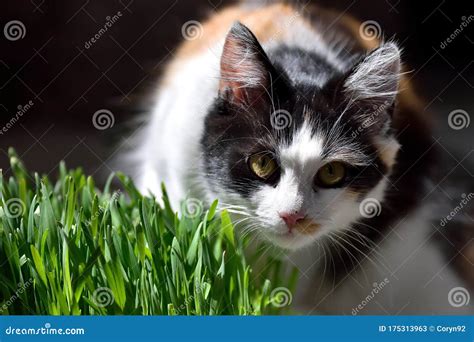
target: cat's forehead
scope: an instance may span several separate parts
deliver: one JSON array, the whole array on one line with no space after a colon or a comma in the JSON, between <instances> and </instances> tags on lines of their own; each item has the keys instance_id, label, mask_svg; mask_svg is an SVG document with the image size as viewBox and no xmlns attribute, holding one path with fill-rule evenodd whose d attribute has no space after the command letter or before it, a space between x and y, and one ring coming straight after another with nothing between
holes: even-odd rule
<instances>
[{"instance_id":1,"label":"cat's forehead","mask_svg":"<svg viewBox=\"0 0 474 342\"><path fill-rule=\"evenodd\" d=\"M355 165L366 165L371 163L373 158L369 155L376 150L375 146L363 144L359 139L354 139L347 133L348 127L336 119L324 122L323 116L307 110L305 115L301 116L300 121L291 127L289 139L280 139L277 148L282 167L285 168L301 169L319 167L327 162L336 160L346 162Z\"/></svg>"},{"instance_id":2,"label":"cat's forehead","mask_svg":"<svg viewBox=\"0 0 474 342\"><path fill-rule=\"evenodd\" d=\"M316 164L322 160L324 149L324 138L321 132L315 131L308 121L304 121L300 128L293 130L294 134L290 142L280 146L280 157L282 165L293 168L303 168L307 163Z\"/></svg>"}]
</instances>

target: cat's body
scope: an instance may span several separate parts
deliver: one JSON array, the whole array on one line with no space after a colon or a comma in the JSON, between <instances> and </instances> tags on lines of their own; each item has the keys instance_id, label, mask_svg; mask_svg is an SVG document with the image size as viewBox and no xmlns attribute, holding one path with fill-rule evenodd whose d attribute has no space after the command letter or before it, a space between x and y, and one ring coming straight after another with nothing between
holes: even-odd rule
<instances>
[{"instance_id":1,"label":"cat's body","mask_svg":"<svg viewBox=\"0 0 474 342\"><path fill-rule=\"evenodd\" d=\"M472 306L455 307L448 303L448 292L455 287L469 288L462 271L456 272L434 238L440 221L433 220L433 211L442 212L451 205L438 202L430 173L433 152L428 120L422 113L408 81L400 73L400 53L395 44L361 37L359 24L350 18L311 7L299 8L281 4L265 6L235 6L221 12L203 26L202 37L184 43L167 69L156 95L155 107L135 155L137 168L136 177L139 188L159 194L161 181L165 183L173 204L177 209L184 198L197 198L207 205L216 198L242 221L242 225L278 245L299 251L281 254L301 269L303 275L294 302L305 311L346 314L409 313L472 313ZM343 177L335 183L319 172L327 164L331 164L329 176L334 177L334 161L343 163ZM375 284L385 284L373 295ZM468 228L467 238L472 240L472 228ZM460 269L466 270L466 261L461 261ZM258 170L252 169L255 154ZM260 153L267 153L269 157L262 160ZM355 309L365 299L362 309ZM272 166L271 175L264 174ZM474 249L469 244L466 253Z\"/></svg>"}]
</instances>

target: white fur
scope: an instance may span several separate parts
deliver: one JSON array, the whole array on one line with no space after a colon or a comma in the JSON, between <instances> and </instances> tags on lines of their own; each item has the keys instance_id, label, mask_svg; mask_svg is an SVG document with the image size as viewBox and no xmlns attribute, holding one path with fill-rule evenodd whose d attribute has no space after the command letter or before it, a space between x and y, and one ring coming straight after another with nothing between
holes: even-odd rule
<instances>
[{"instance_id":1,"label":"white fur","mask_svg":"<svg viewBox=\"0 0 474 342\"><path fill-rule=\"evenodd\" d=\"M331 280L321 283L323 271L319 263L310 263L306 260L324 259L321 250L310 258L305 250L288 256L292 260L290 264L296 264L302 272L298 293L295 304L298 309L306 313L351 314L365 315L383 314L399 315L450 314L465 315L474 313L472 301L470 305L458 307L451 306L448 300L449 291L455 287L468 287L457 275L442 256L434 237L435 230L429 222L435 208L426 205L393 225L393 229L361 263L361 267L357 268L344 278L333 283ZM358 305L362 304L374 289L374 283L380 283L388 278L388 284L375 294L361 310L357 310Z\"/></svg>"},{"instance_id":2,"label":"white fur","mask_svg":"<svg viewBox=\"0 0 474 342\"><path fill-rule=\"evenodd\" d=\"M152 111L151 120L141 134L139 138L138 149L133 151L132 163L136 165L135 177L138 188L145 192L150 191L159 197L161 193L160 184L165 182L172 203L177 209L181 200L187 196L196 197L210 197L202 187L202 178L198 176L203 172L200 165L200 155L199 142L202 135L204 118L218 91L220 74L220 59L224 44L224 35L219 41L191 59L180 61L179 70L174 71L174 76L156 91L155 105ZM323 37L296 18L281 18L282 36L277 39L283 41L288 45L316 51L326 55L329 61L340 70L345 70L347 66L345 60L340 57L341 47L336 45L334 50L329 49L332 43L327 43ZM275 44L275 40L271 39L262 45L265 49ZM322 75L321 82L325 82L327 78Z\"/></svg>"},{"instance_id":3,"label":"white fur","mask_svg":"<svg viewBox=\"0 0 474 342\"><path fill-rule=\"evenodd\" d=\"M343 230L351 223L361 217L359 206L359 199L348 195L343 188L329 189L320 189L316 192L312 186L317 172L324 164L333 160L346 161L346 154L339 154L337 150L326 158L321 157L326 137L313 135L309 123L302 126L296 133L292 142L289 146L284 147L279 151L282 173L281 178L277 186L263 185L259 191L255 192L252 201L256 208L254 212L255 220L260 223L263 236L282 247L290 249L296 249L313 244L315 240L330 232ZM296 231L290 237L286 234L288 230L278 213L300 211L315 223L320 225L320 229L312 235L304 235ZM386 180L382 180L366 197L382 201L384 190L386 186Z\"/></svg>"},{"instance_id":4,"label":"white fur","mask_svg":"<svg viewBox=\"0 0 474 342\"><path fill-rule=\"evenodd\" d=\"M400 59L400 50L395 44L390 42L383 45L372 53L357 67L355 71L347 80L345 84L346 91L351 94L354 100L369 99L380 99L380 103L392 102L397 92L401 66Z\"/></svg>"},{"instance_id":5,"label":"white fur","mask_svg":"<svg viewBox=\"0 0 474 342\"><path fill-rule=\"evenodd\" d=\"M203 197L203 193L197 190L199 181L195 173L200 173L200 148L199 141L202 135L204 118L217 93L219 69L217 56L212 51L208 51L194 59L182 63L180 69L168 83L166 87L161 87L157 92L156 105L152 112L151 120L142 136L142 141L138 151L139 172L135 175L138 187L143 191L150 191L158 196L161 194L160 183L165 182L171 201L175 208L179 208L179 202L187 196L196 197Z\"/></svg>"},{"instance_id":6,"label":"white fur","mask_svg":"<svg viewBox=\"0 0 474 342\"><path fill-rule=\"evenodd\" d=\"M138 149L134 151L134 162L138 168L135 178L140 189L160 196L160 183L165 182L173 207L180 208L180 201L187 197L196 197L208 203L218 197L222 205L253 219L253 228L274 242L287 248L299 248L310 245L317 254L308 259L309 247L303 250L308 268L302 269L308 273L314 270L320 273L321 249L315 248L313 242L319 244L319 237L325 233L341 231L360 216L358 202L339 189L326 190L315 193L311 187L316 172L327 160L322 159L321 152L328 137L310 134L308 126L303 126L290 146L282 146L280 150L283 174L277 187L264 186L254 194L251 204L232 191L216 193L211 191L203 174L200 145L205 116L218 91L219 81L219 63L224 41L223 36L217 43L190 59L181 62L179 68L163 86L156 90L156 98L150 121L141 135ZM435 283L425 290L421 288L423 284L420 279L426 280L439 266L441 258L433 248L426 248L416 257L394 274L393 289L377 299L386 310L393 312L405 304L404 298L412 298L413 312L429 313L437 310L438 305L446 308L444 301L447 287L460 283L448 269L443 283ZM381 280L379 271L367 261L363 266L364 271L353 275L333 292L327 290L327 298L322 298L314 281L318 279L318 274L314 275L308 288L306 303L311 299L315 309L333 313L348 312L365 296L371 282ZM322 36L297 21L287 24L292 29L283 29L283 37L287 44L323 53L340 70L347 70L348 64L340 57L343 50L339 44L326 43ZM388 260L388 269L395 270L405 256L410 254L427 233L426 223L415 216L405 221L402 228L405 240L398 242L392 233L377 250ZM312 236L301 236L297 233L289 238L283 235L287 230L277 213L297 209L306 211L314 221L321 225L322 229ZM364 98L375 95L374 91L389 96L394 96L393 79L384 79L382 74L365 82L363 89L356 86L370 70L361 68L347 84L348 89L354 90L354 96ZM395 61L399 51L391 47L374 56L374 63L379 66ZM357 159L357 145L350 149L335 151L333 159L345 160L355 157L355 162L362 165L366 162L361 158ZM384 190L387 185L384 178L368 196L383 201ZM363 312L379 314L378 303L374 302ZM331 133L335 136L342 132L335 126ZM415 226L418 232L413 237L409 234ZM330 288L332 284L321 284L320 289ZM327 77L322 74L319 82L324 83ZM271 40L263 48L276 43ZM416 298L423 300L420 304L416 304ZM417 305L426 309L416 311ZM395 142L391 147L398 149Z\"/></svg>"},{"instance_id":7,"label":"white fur","mask_svg":"<svg viewBox=\"0 0 474 342\"><path fill-rule=\"evenodd\" d=\"M199 141L202 135L204 118L209 107L217 94L220 75L220 60L225 38L224 36L216 43L208 47L201 53L185 61L180 62L179 69L174 72L174 77L167 81L166 85L157 89L150 122L140 135L138 149L134 150L130 161L136 167L135 178L139 187L143 191L150 191L159 196L161 192L160 183L165 182L172 202L177 208L181 199L187 196L198 197L206 196L207 191L202 189L202 179L192 172L199 164L200 153L199 146ZM299 47L305 50L314 50L325 55L332 64L341 71L347 69L347 64L341 53L342 49L340 45L329 43L319 34L299 19L299 13L290 18L283 17L281 25L282 29L278 41L290 46ZM262 44L264 49L276 44L276 38ZM328 78L321 74L321 84Z\"/></svg>"}]
</instances>

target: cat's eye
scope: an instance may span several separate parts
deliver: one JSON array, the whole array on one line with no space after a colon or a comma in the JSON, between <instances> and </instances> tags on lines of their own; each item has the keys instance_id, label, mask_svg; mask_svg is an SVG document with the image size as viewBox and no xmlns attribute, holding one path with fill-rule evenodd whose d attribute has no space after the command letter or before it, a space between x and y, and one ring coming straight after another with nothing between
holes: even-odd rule
<instances>
[{"instance_id":1,"label":"cat's eye","mask_svg":"<svg viewBox=\"0 0 474 342\"><path fill-rule=\"evenodd\" d=\"M345 180L347 171L346 165L341 162L335 161L326 164L319 169L316 175L315 179L315 183L317 186L329 188L332 187L336 187L340 185Z\"/></svg>"},{"instance_id":2,"label":"cat's eye","mask_svg":"<svg viewBox=\"0 0 474 342\"><path fill-rule=\"evenodd\" d=\"M262 179L266 180L272 176L278 168L278 165L274 158L272 154L268 153L257 153L249 157L248 162L249 167L254 174L258 177Z\"/></svg>"}]
</instances>

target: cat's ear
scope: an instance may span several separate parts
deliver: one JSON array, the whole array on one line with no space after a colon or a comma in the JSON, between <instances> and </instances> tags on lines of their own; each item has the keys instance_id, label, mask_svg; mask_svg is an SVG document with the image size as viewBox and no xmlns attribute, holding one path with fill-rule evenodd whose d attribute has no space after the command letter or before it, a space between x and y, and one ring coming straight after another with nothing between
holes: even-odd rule
<instances>
[{"instance_id":1,"label":"cat's ear","mask_svg":"<svg viewBox=\"0 0 474 342\"><path fill-rule=\"evenodd\" d=\"M219 95L228 101L234 104L245 107L257 104L262 101L265 101L268 96L268 90L271 86L271 75L273 68L266 54L256 38L250 30L245 26L237 21L232 27L226 38L220 64L220 76Z\"/></svg>"},{"instance_id":2,"label":"cat's ear","mask_svg":"<svg viewBox=\"0 0 474 342\"><path fill-rule=\"evenodd\" d=\"M351 104L355 104L360 107L383 108L388 108L394 103L398 90L401 66L400 50L395 43L389 42L382 45L365 56L348 74L345 79L343 86L343 91L346 98Z\"/></svg>"}]
</instances>

